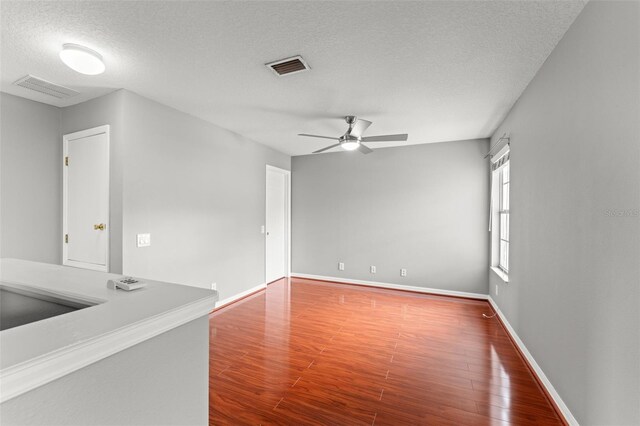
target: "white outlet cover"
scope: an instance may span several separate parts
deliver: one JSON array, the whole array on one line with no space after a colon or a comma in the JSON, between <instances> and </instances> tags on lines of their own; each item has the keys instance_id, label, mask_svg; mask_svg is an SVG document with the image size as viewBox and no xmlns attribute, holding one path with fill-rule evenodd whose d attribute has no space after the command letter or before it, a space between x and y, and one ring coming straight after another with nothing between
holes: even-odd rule
<instances>
[{"instance_id":1,"label":"white outlet cover","mask_svg":"<svg viewBox=\"0 0 640 426\"><path fill-rule=\"evenodd\" d=\"M370 268L370 273L371 273L375 274L376 272L376 266L373 266L373 264Z\"/></svg>"},{"instance_id":2,"label":"white outlet cover","mask_svg":"<svg viewBox=\"0 0 640 426\"><path fill-rule=\"evenodd\" d=\"M345 269L345 266L343 262L340 262L338 266L338 269L342 271Z\"/></svg>"},{"instance_id":3,"label":"white outlet cover","mask_svg":"<svg viewBox=\"0 0 640 426\"><path fill-rule=\"evenodd\" d=\"M137 234L137 247L147 247L151 245L150 236L149 232L144 234Z\"/></svg>"}]
</instances>

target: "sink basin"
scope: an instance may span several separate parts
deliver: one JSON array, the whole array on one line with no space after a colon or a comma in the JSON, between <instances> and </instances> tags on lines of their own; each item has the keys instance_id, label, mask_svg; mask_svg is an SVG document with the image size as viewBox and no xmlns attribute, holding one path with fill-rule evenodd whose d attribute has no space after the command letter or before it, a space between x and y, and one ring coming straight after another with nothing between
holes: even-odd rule
<instances>
[{"instance_id":1,"label":"sink basin","mask_svg":"<svg viewBox=\"0 0 640 426\"><path fill-rule=\"evenodd\" d=\"M95 305L95 303L84 301L73 297L69 297L38 289L26 286L6 283L2 282L0 285L0 331L20 326L53 317L69 313Z\"/></svg>"}]
</instances>

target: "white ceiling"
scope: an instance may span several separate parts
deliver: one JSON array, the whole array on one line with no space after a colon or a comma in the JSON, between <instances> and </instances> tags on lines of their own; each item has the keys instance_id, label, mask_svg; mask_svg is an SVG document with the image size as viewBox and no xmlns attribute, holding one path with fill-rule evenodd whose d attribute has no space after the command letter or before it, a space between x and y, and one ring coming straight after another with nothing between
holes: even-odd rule
<instances>
[{"instance_id":1,"label":"white ceiling","mask_svg":"<svg viewBox=\"0 0 640 426\"><path fill-rule=\"evenodd\" d=\"M490 136L584 6L584 1L429 1L421 2L387 1L333 2L317 1L265 2L95 1L1 2L1 91L58 106L72 105L122 87L199 117L291 155L307 154L332 142L297 137L298 132L340 136L347 127L340 117L353 114L374 122L365 135L409 132L409 144L428 143ZM83 76L67 68L57 57L62 43L79 43L102 53L108 68L101 76ZM28 73L80 91L80 96L60 101L10 84ZM285 77L277 77L263 64L295 54L303 55L313 70Z\"/></svg>"}]
</instances>

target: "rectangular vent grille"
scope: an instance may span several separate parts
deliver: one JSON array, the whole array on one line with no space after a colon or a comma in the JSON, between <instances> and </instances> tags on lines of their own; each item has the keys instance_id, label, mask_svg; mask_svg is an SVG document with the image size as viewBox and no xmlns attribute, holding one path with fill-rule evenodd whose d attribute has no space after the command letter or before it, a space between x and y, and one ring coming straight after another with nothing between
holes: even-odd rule
<instances>
[{"instance_id":1,"label":"rectangular vent grille","mask_svg":"<svg viewBox=\"0 0 640 426\"><path fill-rule=\"evenodd\" d=\"M64 99L78 95L80 93L72 89L55 84L31 75L28 75L12 83L15 85L35 91L60 99Z\"/></svg>"},{"instance_id":2,"label":"rectangular vent grille","mask_svg":"<svg viewBox=\"0 0 640 426\"><path fill-rule=\"evenodd\" d=\"M292 57L265 64L269 68L279 76L288 75L304 71L311 69L301 56Z\"/></svg>"}]
</instances>

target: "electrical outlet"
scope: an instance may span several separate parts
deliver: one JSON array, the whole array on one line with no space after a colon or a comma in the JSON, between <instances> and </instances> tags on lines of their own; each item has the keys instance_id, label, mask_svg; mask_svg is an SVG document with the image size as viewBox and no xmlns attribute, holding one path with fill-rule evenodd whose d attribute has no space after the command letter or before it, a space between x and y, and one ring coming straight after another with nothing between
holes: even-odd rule
<instances>
[{"instance_id":1,"label":"electrical outlet","mask_svg":"<svg viewBox=\"0 0 640 426\"><path fill-rule=\"evenodd\" d=\"M344 271L345 270L345 266L343 262L340 262L338 265L338 269L341 271Z\"/></svg>"},{"instance_id":2,"label":"electrical outlet","mask_svg":"<svg viewBox=\"0 0 640 426\"><path fill-rule=\"evenodd\" d=\"M215 282L211 283L210 288L211 286L211 290L217 290L217 284L218 283Z\"/></svg>"},{"instance_id":3,"label":"electrical outlet","mask_svg":"<svg viewBox=\"0 0 640 426\"><path fill-rule=\"evenodd\" d=\"M372 266L374 265L370 266L370 273L375 274L376 272L376 266Z\"/></svg>"},{"instance_id":4,"label":"electrical outlet","mask_svg":"<svg viewBox=\"0 0 640 426\"><path fill-rule=\"evenodd\" d=\"M496 283L495 288L496 297L499 293L499 287Z\"/></svg>"},{"instance_id":5,"label":"electrical outlet","mask_svg":"<svg viewBox=\"0 0 640 426\"><path fill-rule=\"evenodd\" d=\"M147 247L151 245L150 236L149 232L145 234L137 234L137 247Z\"/></svg>"},{"instance_id":6,"label":"electrical outlet","mask_svg":"<svg viewBox=\"0 0 640 426\"><path fill-rule=\"evenodd\" d=\"M402 268L400 271L401 278L402 277L406 277L407 275L407 269Z\"/></svg>"}]
</instances>

